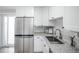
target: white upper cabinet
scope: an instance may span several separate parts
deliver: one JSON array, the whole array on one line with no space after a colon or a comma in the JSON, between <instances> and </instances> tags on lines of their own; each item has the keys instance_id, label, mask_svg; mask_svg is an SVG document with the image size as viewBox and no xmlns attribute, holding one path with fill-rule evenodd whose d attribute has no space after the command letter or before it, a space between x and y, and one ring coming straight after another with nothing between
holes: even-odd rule
<instances>
[{"instance_id":1,"label":"white upper cabinet","mask_svg":"<svg viewBox=\"0 0 79 59\"><path fill-rule=\"evenodd\" d=\"M41 7L34 7L34 25L37 26L41 26L42 24L42 11Z\"/></svg>"},{"instance_id":2,"label":"white upper cabinet","mask_svg":"<svg viewBox=\"0 0 79 59\"><path fill-rule=\"evenodd\" d=\"M34 18L35 16L34 21L34 25L39 26L49 26L50 25L49 21L53 16L55 18L64 16L64 7L60 6L52 6L54 7L50 6L51 7L47 6L43 6L41 7L35 7L34 10Z\"/></svg>"},{"instance_id":3,"label":"white upper cabinet","mask_svg":"<svg viewBox=\"0 0 79 59\"><path fill-rule=\"evenodd\" d=\"M65 7L65 9L63 10L65 10L64 14L65 14L63 22L64 26L67 30L70 30L79 32L79 7L77 6L67 6L69 7Z\"/></svg>"},{"instance_id":4,"label":"white upper cabinet","mask_svg":"<svg viewBox=\"0 0 79 59\"><path fill-rule=\"evenodd\" d=\"M50 20L52 16L53 18L55 14L55 7L49 7L49 18Z\"/></svg>"},{"instance_id":5,"label":"white upper cabinet","mask_svg":"<svg viewBox=\"0 0 79 59\"><path fill-rule=\"evenodd\" d=\"M54 6L52 7L53 6L49 7L49 19L51 19L51 17L56 17L54 18L64 16L64 7L60 6Z\"/></svg>"},{"instance_id":6,"label":"white upper cabinet","mask_svg":"<svg viewBox=\"0 0 79 59\"><path fill-rule=\"evenodd\" d=\"M34 17L34 7L17 7L16 10L16 16L19 17L27 16L28 17Z\"/></svg>"},{"instance_id":7,"label":"white upper cabinet","mask_svg":"<svg viewBox=\"0 0 79 59\"><path fill-rule=\"evenodd\" d=\"M39 26L47 26L48 24L48 14L49 10L48 12L48 7L35 7L34 10L34 25Z\"/></svg>"},{"instance_id":8,"label":"white upper cabinet","mask_svg":"<svg viewBox=\"0 0 79 59\"><path fill-rule=\"evenodd\" d=\"M48 26L49 24L49 7L43 7L42 10L42 14L43 26Z\"/></svg>"}]
</instances>

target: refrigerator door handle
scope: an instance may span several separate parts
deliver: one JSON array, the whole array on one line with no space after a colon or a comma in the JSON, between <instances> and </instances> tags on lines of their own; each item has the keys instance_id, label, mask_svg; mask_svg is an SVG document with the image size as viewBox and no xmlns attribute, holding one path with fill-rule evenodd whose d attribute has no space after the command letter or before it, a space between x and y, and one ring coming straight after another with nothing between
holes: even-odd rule
<instances>
[{"instance_id":1,"label":"refrigerator door handle","mask_svg":"<svg viewBox=\"0 0 79 59\"><path fill-rule=\"evenodd\" d=\"M15 37L20 37L27 38L31 38L35 36L33 35L15 35Z\"/></svg>"},{"instance_id":2,"label":"refrigerator door handle","mask_svg":"<svg viewBox=\"0 0 79 59\"><path fill-rule=\"evenodd\" d=\"M33 34L31 35L23 35L19 34L19 35L16 34L15 36L35 36Z\"/></svg>"}]
</instances>

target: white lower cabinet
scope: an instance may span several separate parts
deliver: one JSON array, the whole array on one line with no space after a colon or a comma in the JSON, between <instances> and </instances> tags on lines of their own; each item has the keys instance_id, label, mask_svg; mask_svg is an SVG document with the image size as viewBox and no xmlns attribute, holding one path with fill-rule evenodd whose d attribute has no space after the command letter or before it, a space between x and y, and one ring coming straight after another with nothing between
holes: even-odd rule
<instances>
[{"instance_id":1,"label":"white lower cabinet","mask_svg":"<svg viewBox=\"0 0 79 59\"><path fill-rule=\"evenodd\" d=\"M47 42L42 42L44 43L43 46L43 53L49 53L49 48L47 44L45 43Z\"/></svg>"},{"instance_id":2,"label":"white lower cabinet","mask_svg":"<svg viewBox=\"0 0 79 59\"><path fill-rule=\"evenodd\" d=\"M40 52L45 53L49 53L49 49L48 45L47 45L45 40L43 39L45 38L39 37L35 37L34 40L34 52L38 53L42 53Z\"/></svg>"},{"instance_id":3,"label":"white lower cabinet","mask_svg":"<svg viewBox=\"0 0 79 59\"><path fill-rule=\"evenodd\" d=\"M43 52L42 47L43 49L43 44L41 40L40 41L40 37L34 37L34 52L38 53Z\"/></svg>"}]
</instances>

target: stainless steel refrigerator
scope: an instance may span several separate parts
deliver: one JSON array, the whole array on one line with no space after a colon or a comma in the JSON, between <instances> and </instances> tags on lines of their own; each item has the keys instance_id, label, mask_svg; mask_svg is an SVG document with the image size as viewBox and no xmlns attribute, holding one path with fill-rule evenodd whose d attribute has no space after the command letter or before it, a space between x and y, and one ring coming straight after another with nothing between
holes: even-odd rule
<instances>
[{"instance_id":1,"label":"stainless steel refrigerator","mask_svg":"<svg viewBox=\"0 0 79 59\"><path fill-rule=\"evenodd\" d=\"M15 22L15 53L33 53L34 51L34 40L33 27L33 17L16 17Z\"/></svg>"}]
</instances>

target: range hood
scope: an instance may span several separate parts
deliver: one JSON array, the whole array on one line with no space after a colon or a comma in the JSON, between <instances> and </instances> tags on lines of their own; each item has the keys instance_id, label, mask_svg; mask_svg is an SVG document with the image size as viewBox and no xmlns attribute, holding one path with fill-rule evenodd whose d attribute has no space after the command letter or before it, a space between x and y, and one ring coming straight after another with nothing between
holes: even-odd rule
<instances>
[{"instance_id":1,"label":"range hood","mask_svg":"<svg viewBox=\"0 0 79 59\"><path fill-rule=\"evenodd\" d=\"M63 16L59 17L52 17L48 20L51 21L56 20L63 19Z\"/></svg>"}]
</instances>

